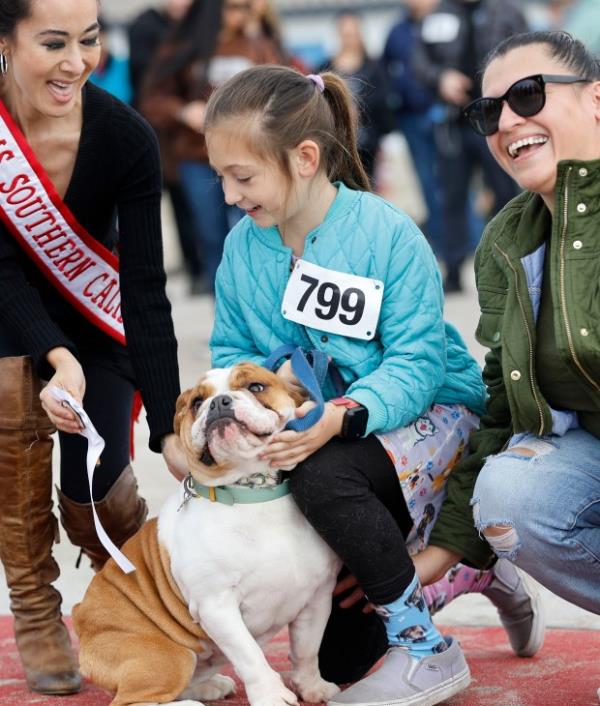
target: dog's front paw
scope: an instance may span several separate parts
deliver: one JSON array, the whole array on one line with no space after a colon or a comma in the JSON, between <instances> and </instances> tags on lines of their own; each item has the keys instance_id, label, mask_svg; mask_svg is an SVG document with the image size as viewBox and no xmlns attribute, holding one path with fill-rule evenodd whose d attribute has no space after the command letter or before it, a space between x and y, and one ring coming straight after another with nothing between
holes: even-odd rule
<instances>
[{"instance_id":1,"label":"dog's front paw","mask_svg":"<svg viewBox=\"0 0 600 706\"><path fill-rule=\"evenodd\" d=\"M248 698L251 706L298 706L298 699L296 695L284 685L280 678L276 678L278 683L272 683L266 688L262 688L258 685L253 688L247 688Z\"/></svg>"},{"instance_id":2,"label":"dog's front paw","mask_svg":"<svg viewBox=\"0 0 600 706\"><path fill-rule=\"evenodd\" d=\"M339 687L335 684L319 677L315 679L300 681L294 681L294 684L303 701L313 703L326 702L340 691Z\"/></svg>"},{"instance_id":3,"label":"dog's front paw","mask_svg":"<svg viewBox=\"0 0 600 706\"><path fill-rule=\"evenodd\" d=\"M235 682L231 677L218 674L205 681L190 684L184 695L203 701L212 701L224 698L234 693L236 689Z\"/></svg>"}]
</instances>

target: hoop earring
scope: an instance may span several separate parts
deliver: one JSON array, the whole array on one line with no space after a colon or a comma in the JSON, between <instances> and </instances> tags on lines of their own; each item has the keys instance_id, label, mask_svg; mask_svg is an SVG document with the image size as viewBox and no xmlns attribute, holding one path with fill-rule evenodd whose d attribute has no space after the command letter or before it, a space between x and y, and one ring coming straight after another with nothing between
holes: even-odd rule
<instances>
[{"instance_id":1,"label":"hoop earring","mask_svg":"<svg viewBox=\"0 0 600 706\"><path fill-rule=\"evenodd\" d=\"M8 61L6 56L4 52L2 52L4 51L0 52L0 74L4 76L7 74L8 70Z\"/></svg>"}]
</instances>

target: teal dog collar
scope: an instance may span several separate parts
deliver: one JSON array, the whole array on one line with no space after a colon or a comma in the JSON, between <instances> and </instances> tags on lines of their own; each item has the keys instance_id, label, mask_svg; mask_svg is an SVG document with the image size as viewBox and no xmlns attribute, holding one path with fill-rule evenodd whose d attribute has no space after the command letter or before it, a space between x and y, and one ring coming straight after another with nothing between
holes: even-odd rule
<instances>
[{"instance_id":1,"label":"teal dog collar","mask_svg":"<svg viewBox=\"0 0 600 706\"><path fill-rule=\"evenodd\" d=\"M262 503L278 499L290 493L289 479L285 479L282 483L273 486L253 488L236 485L220 486L207 486L199 483L189 474L184 481L184 504L191 498L205 498L213 502L218 502L226 505Z\"/></svg>"}]
</instances>

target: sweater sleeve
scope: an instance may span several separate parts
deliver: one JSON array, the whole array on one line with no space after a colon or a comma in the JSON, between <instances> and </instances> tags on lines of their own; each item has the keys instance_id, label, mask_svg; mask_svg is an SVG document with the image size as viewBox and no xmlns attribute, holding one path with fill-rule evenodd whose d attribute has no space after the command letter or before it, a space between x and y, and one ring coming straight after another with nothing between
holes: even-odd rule
<instances>
[{"instance_id":1,"label":"sweater sleeve","mask_svg":"<svg viewBox=\"0 0 600 706\"><path fill-rule=\"evenodd\" d=\"M412 222L405 221L402 228L396 235L390 255L390 259L379 323L380 338L384 353L381 365L370 374L359 379L348 388L346 394L369 409L369 419L366 433L390 431L407 425L432 404L439 389L444 381L446 365L446 341L443 317L443 298L440 278L433 255L423 236Z\"/></svg>"},{"instance_id":2,"label":"sweater sleeve","mask_svg":"<svg viewBox=\"0 0 600 706\"><path fill-rule=\"evenodd\" d=\"M31 356L37 374L44 378L48 378L51 371L44 356L53 348L60 346L67 347L75 356L78 353L74 344L52 320L37 289L29 284L24 270L18 247L4 224L0 223L0 280L3 284L0 288L0 323L14 341L20 345L25 353Z\"/></svg>"},{"instance_id":3,"label":"sweater sleeve","mask_svg":"<svg viewBox=\"0 0 600 706\"><path fill-rule=\"evenodd\" d=\"M119 141L121 158L127 160L123 181L118 193L118 205L122 310L128 348L137 382L145 405L150 432L150 449L159 452L161 436L172 432L176 401L180 391L177 349L170 304L165 291L166 277L163 264L160 209L161 191L160 164L158 146L155 135L147 123L132 111L118 112L115 118L115 139Z\"/></svg>"}]
</instances>

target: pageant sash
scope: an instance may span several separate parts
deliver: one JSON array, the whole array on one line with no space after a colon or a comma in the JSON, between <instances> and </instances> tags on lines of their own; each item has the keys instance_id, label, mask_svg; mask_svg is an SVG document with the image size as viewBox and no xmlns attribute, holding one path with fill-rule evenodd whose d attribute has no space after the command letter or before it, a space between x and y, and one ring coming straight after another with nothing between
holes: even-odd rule
<instances>
[{"instance_id":1,"label":"pageant sash","mask_svg":"<svg viewBox=\"0 0 600 706\"><path fill-rule=\"evenodd\" d=\"M0 218L28 256L59 292L92 323L119 342L125 345L125 336L122 318L118 259L81 226L59 196L55 188L1 100L0 102Z\"/></svg>"}]
</instances>

